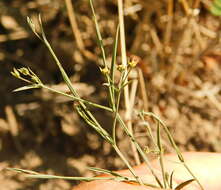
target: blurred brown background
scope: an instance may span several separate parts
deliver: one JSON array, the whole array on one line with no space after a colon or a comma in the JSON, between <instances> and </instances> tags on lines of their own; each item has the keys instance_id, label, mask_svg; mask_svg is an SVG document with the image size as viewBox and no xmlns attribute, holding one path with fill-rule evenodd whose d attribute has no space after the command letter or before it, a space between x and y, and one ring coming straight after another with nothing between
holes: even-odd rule
<instances>
[{"instance_id":1,"label":"blurred brown background","mask_svg":"<svg viewBox=\"0 0 221 190\"><path fill-rule=\"evenodd\" d=\"M88 0L73 0L74 14L71 18L75 18L74 33L70 24L67 7L71 1L55 0L1 0L0 5L0 92L1 96L0 105L0 179L1 189L14 190L24 189L55 190L68 190L75 183L62 180L31 180L10 171L2 170L6 167L17 167L52 174L71 176L89 176L93 174L85 167L90 166L110 169L123 168L124 166L108 145L73 112L73 102L67 99L40 89L13 93L12 90L26 84L11 76L10 72L13 68L30 67L40 78L45 83L63 91L67 90L58 69L46 48L41 42L31 31L26 21L27 15L34 18L41 12L45 32L52 46L78 91L81 97L107 105L106 90L102 85L103 79L98 67L101 62L100 52L97 42L95 29ZM220 19L212 15L208 10L211 2L207 0L187 0L183 1L163 0L125 0L125 14L126 42L128 55L134 54L140 57L142 61L137 65L143 71L147 93L147 101L146 110L152 111L163 119L169 127L176 141L182 150L213 151L220 152L221 98L220 94L221 84L220 64L221 58L220 43ZM108 60L110 60L118 19L117 1L109 0L94 0L94 4L99 23ZM119 144L133 164L132 154L125 135L120 130L118 136ZM92 110L98 119L108 131L111 119L110 115L99 110ZM150 142L144 136L145 130L136 127L135 134L144 147ZM139 89L137 95L135 108L143 109L143 101L141 97L141 90Z\"/></svg>"}]
</instances>

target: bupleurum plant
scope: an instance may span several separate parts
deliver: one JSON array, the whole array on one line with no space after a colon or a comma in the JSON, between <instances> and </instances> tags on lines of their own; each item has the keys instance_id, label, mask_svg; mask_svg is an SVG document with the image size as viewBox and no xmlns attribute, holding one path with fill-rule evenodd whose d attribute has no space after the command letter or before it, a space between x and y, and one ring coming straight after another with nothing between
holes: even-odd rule
<instances>
[{"instance_id":1,"label":"bupleurum plant","mask_svg":"<svg viewBox=\"0 0 221 190\"><path fill-rule=\"evenodd\" d=\"M29 84L13 91L19 91L38 88L43 88L55 93L60 94L69 98L75 102L74 107L77 112L89 126L93 128L103 139L109 143L131 172L134 177L127 177L108 170L97 168L88 168L93 171L110 174L110 177L71 177L51 175L43 174L33 171L15 168L9 168L12 170L24 173L29 177L36 178L59 179L76 180L87 181L103 179L108 179L120 181L125 181L136 182L140 184L158 188L162 188L166 189L169 188L178 190L195 180L200 186L202 190L203 188L200 183L186 164L184 159L171 134L166 125L154 113L142 111L137 111L137 115L144 121L146 116L151 117L157 124L157 130L156 139L154 139L150 126L146 126L146 129L155 146L155 149L159 158L161 169L162 181L160 179L151 166L149 159L145 151L137 141L133 133L128 127L119 112L120 101L124 90L131 81L127 78L138 62L136 59L128 59L125 65L124 63L118 64L116 62L119 31L124 30L121 21L117 29L113 47L112 58L110 66L107 63L104 46L102 42L102 38L93 5L92 0L90 0L91 7L100 49L101 51L103 65L99 68L106 81L105 84L108 90L109 104L108 106L98 104L81 98L78 94L56 55L46 37L46 35L43 29L42 21L39 14L37 26L28 16L27 20L30 27L34 33L45 45L49 51L59 69L64 80L70 91L70 94L56 90L44 84L34 72L29 68L22 68L16 69L15 67L11 73L13 76ZM157 185L151 184L145 184L135 172L131 165L118 146L116 135L116 128L118 124L129 138L139 155L146 164L151 173L154 177ZM181 164L185 167L192 177L193 178L182 183L175 187L172 184L173 172L169 174L164 170L164 149L161 140L161 129L165 132L171 145L176 152ZM95 107L111 113L113 117L112 128L112 133L107 132L101 125L90 110L90 107ZM120 73L120 78L116 81L115 76L117 69ZM121 7L119 13L119 18L123 17ZM121 40L121 44L126 42ZM37 28L41 28L38 31Z\"/></svg>"}]
</instances>

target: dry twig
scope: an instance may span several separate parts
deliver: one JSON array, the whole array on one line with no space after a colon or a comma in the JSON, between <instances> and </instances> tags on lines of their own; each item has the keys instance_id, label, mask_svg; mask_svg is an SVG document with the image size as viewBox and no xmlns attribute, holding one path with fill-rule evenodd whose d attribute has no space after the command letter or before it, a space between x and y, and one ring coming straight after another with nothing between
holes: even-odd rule
<instances>
[{"instance_id":1,"label":"dry twig","mask_svg":"<svg viewBox=\"0 0 221 190\"><path fill-rule=\"evenodd\" d=\"M123 4L123 2L122 0L118 0L118 13L119 17L120 33L121 50L122 64L123 66L127 67L126 47L125 40L124 22ZM129 89L127 84L124 89L124 96L126 111L125 115L127 123L128 128L131 133L133 133L131 117L131 103L129 97ZM134 143L131 142L131 146L133 151L133 154L135 158L136 164L139 164L140 162L137 150L134 144Z\"/></svg>"},{"instance_id":2,"label":"dry twig","mask_svg":"<svg viewBox=\"0 0 221 190\"><path fill-rule=\"evenodd\" d=\"M6 106L5 108L5 112L7 120L8 126L9 126L9 130L11 133L11 135L15 144L17 150L21 153L23 152L23 150L19 140L18 141L17 137L19 134L19 126L15 115L13 110L11 106Z\"/></svg>"},{"instance_id":3,"label":"dry twig","mask_svg":"<svg viewBox=\"0 0 221 190\"><path fill-rule=\"evenodd\" d=\"M85 47L81 34L80 30L79 30L75 14L74 7L71 0L65 0L66 5L68 14L68 18L69 18L72 29L76 42L78 48L83 55L90 60L96 61L97 59L97 57L89 51L85 49Z\"/></svg>"}]
</instances>

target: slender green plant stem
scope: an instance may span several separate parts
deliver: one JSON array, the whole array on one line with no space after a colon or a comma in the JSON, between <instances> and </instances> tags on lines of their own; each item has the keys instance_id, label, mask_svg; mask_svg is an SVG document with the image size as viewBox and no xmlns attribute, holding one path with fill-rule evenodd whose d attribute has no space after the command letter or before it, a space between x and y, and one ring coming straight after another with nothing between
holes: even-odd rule
<instances>
[{"instance_id":1,"label":"slender green plant stem","mask_svg":"<svg viewBox=\"0 0 221 190\"><path fill-rule=\"evenodd\" d=\"M142 185L144 185L140 177L136 175L135 171L132 167L128 161L124 156L120 150L117 146L116 144L114 145L113 146L113 147L116 152L126 165L127 166L129 170L137 181Z\"/></svg>"},{"instance_id":2,"label":"slender green plant stem","mask_svg":"<svg viewBox=\"0 0 221 190\"><path fill-rule=\"evenodd\" d=\"M188 166L185 162L182 162L182 163L186 169L192 176L194 179L195 181L196 179L196 181L200 187L202 189L200 190L204 190L204 189L202 185L198 179Z\"/></svg>"},{"instance_id":3,"label":"slender green plant stem","mask_svg":"<svg viewBox=\"0 0 221 190\"><path fill-rule=\"evenodd\" d=\"M166 175L164 168L163 155L164 150L163 149L161 142L160 128L160 124L158 121L157 126L157 144L159 151L159 155L160 161L161 171L163 178L164 187L165 189L167 188Z\"/></svg>"},{"instance_id":4,"label":"slender green plant stem","mask_svg":"<svg viewBox=\"0 0 221 190\"><path fill-rule=\"evenodd\" d=\"M49 179L57 179L72 180L85 181L90 182L88 181L101 180L115 180L118 178L116 177L93 177L89 178L85 177L74 177L64 176L48 175L43 175L45 174L41 175L41 174L39 175L30 175L27 177L34 178Z\"/></svg>"},{"instance_id":5,"label":"slender green plant stem","mask_svg":"<svg viewBox=\"0 0 221 190\"><path fill-rule=\"evenodd\" d=\"M74 96L79 97L78 93L75 90L68 76L62 66L60 62L54 52L50 44L46 38L44 34L43 37L43 39L46 46L50 52L58 67L59 67L59 71L60 70L64 80L65 80L66 83L68 87Z\"/></svg>"},{"instance_id":6,"label":"slender green plant stem","mask_svg":"<svg viewBox=\"0 0 221 190\"><path fill-rule=\"evenodd\" d=\"M110 74L110 76L111 87L112 93L111 93L113 97L112 103L113 101L113 105L112 107L115 112L115 88L114 89L115 80L116 64L117 51L118 47L119 30L119 27L118 25L116 33L115 38L113 49L112 59L111 63Z\"/></svg>"},{"instance_id":7,"label":"slender green plant stem","mask_svg":"<svg viewBox=\"0 0 221 190\"><path fill-rule=\"evenodd\" d=\"M119 90L117 91L116 98L116 102L114 115L113 128L113 134L112 132L114 141L116 144L116 131L117 115L118 115L120 102L122 90L123 80L123 74L121 74L119 82L118 87ZM125 72L124 70L123 72Z\"/></svg>"},{"instance_id":8,"label":"slender green plant stem","mask_svg":"<svg viewBox=\"0 0 221 190\"><path fill-rule=\"evenodd\" d=\"M90 0L90 4L93 16L93 18L95 25L97 36L99 43L98 43L101 50L103 65L104 68L109 70L106 60L105 50L104 48L102 36L100 32L100 31L97 19L94 8L93 3L93 2L94 1ZM108 71L106 74L105 72L105 77L108 83L108 87L110 99L110 103L113 108L114 105L114 94L112 90L112 84L113 84L111 80ZM117 33L117 38L118 36L118 31Z\"/></svg>"},{"instance_id":9,"label":"slender green plant stem","mask_svg":"<svg viewBox=\"0 0 221 190\"><path fill-rule=\"evenodd\" d=\"M113 127L113 131L112 134L114 142L116 143L116 131L117 117L119 110L119 105L120 101L121 91L118 91L117 95L116 108L114 115Z\"/></svg>"},{"instance_id":10,"label":"slender green plant stem","mask_svg":"<svg viewBox=\"0 0 221 190\"><path fill-rule=\"evenodd\" d=\"M120 124L123 128L126 133L130 138L131 140L135 145L138 151L141 155L145 161L148 166L148 167L154 176L157 182L160 186L161 187L163 187L158 178L152 169L149 161L142 149L141 149L139 145L134 138L133 135L128 129L118 112L121 95L122 87L124 84L125 80L124 76L125 76L124 72L125 74L126 72L126 76L129 71L125 70L122 74L119 83L119 90L117 96L115 117L114 116L113 131L113 137L115 144L116 142L115 131L116 125L116 121L118 120ZM128 165L127 165L132 174L134 175L132 171ZM125 157L121 158L124 159L124 158Z\"/></svg>"},{"instance_id":11,"label":"slender green plant stem","mask_svg":"<svg viewBox=\"0 0 221 190\"><path fill-rule=\"evenodd\" d=\"M21 77L16 77L19 79L27 83L32 84L34 83L30 81Z\"/></svg>"},{"instance_id":12,"label":"slender green plant stem","mask_svg":"<svg viewBox=\"0 0 221 190\"><path fill-rule=\"evenodd\" d=\"M57 64L62 74L64 79L74 96L79 97L79 96L73 87L67 75L59 61L56 56L50 45L45 37L43 36L44 41L46 45L51 53ZM114 143L113 147L118 154L127 166L133 175L134 175L135 179L137 179L140 184L144 184L138 176L137 177L133 169L120 151L118 147ZM83 108L84 108L91 118L94 123L95 121L96 126L97 126L102 129L103 129L97 121L93 116L88 110L86 110L86 106L82 103L84 102L79 101ZM108 141L112 144L113 144L113 141Z\"/></svg>"},{"instance_id":13,"label":"slender green plant stem","mask_svg":"<svg viewBox=\"0 0 221 190\"><path fill-rule=\"evenodd\" d=\"M144 152L140 146L137 142L133 135L128 129L124 122L119 114L118 113L117 118L118 120L124 130L130 139L135 145L142 158L144 159L144 161L154 177L161 188L163 188L163 186L160 181L159 179L152 168L149 160Z\"/></svg>"},{"instance_id":14,"label":"slender green plant stem","mask_svg":"<svg viewBox=\"0 0 221 190\"><path fill-rule=\"evenodd\" d=\"M159 155L160 157L160 163L162 175L163 177L164 187L166 190L167 186L166 175L164 167L163 157L163 153L161 150L159 154L161 155Z\"/></svg>"},{"instance_id":15,"label":"slender green plant stem","mask_svg":"<svg viewBox=\"0 0 221 190\"><path fill-rule=\"evenodd\" d=\"M91 102L87 100L85 100L81 98L71 95L68 94L54 89L49 87L45 85L41 85L41 87L46 89L52 92L62 95L74 100L75 101L76 101L82 102L88 105L90 105L94 107L102 109L107 111L112 112L112 109L108 107L98 104Z\"/></svg>"},{"instance_id":16,"label":"slender green plant stem","mask_svg":"<svg viewBox=\"0 0 221 190\"><path fill-rule=\"evenodd\" d=\"M72 180L77 181L75 180L90 182L88 181L101 180L114 180L119 182L120 181L133 182L137 182L137 180L132 177L125 176L118 174L120 173L110 171L106 170L103 172L105 173L109 175L111 177L77 177L65 176L61 176L46 174L42 174L31 170L27 170L18 168L5 168L8 170L14 171L16 172L25 174L25 177L32 178L49 179L57 179ZM158 187L153 184L144 183L144 185L149 186L155 188L157 188ZM99 169L99 171L103 171L103 169ZM97 171L96 169L95 171ZM105 172L107 171L107 173Z\"/></svg>"},{"instance_id":17,"label":"slender green plant stem","mask_svg":"<svg viewBox=\"0 0 221 190\"><path fill-rule=\"evenodd\" d=\"M112 138L110 136L107 131L103 129L99 123L93 115L87 108L85 104L83 102L79 101L80 107L78 106L77 105L76 109L81 116L86 118L87 123L98 131L103 133L100 134L108 141L108 142L112 144L113 142ZM56 55L53 50L45 35L40 16L39 19L41 30L42 40L48 49L55 61L62 75L62 76L71 92L74 96L79 97L78 93L77 93L72 84L68 76L62 66Z\"/></svg>"},{"instance_id":18,"label":"slender green plant stem","mask_svg":"<svg viewBox=\"0 0 221 190\"><path fill-rule=\"evenodd\" d=\"M120 39L121 51L121 55L122 65L125 67L125 71L127 71L127 64L126 47L125 32L124 21L123 0L118 0L118 16L119 20L120 34ZM126 110L125 116L127 117L126 120L130 119L131 115L128 115L130 109L129 92L129 88L127 84L125 87L124 85L124 99ZM123 81L125 80L126 84L127 82L127 73L129 72L123 72ZM132 125L129 125L129 129L132 133ZM132 144L132 148L133 150L133 146Z\"/></svg>"},{"instance_id":19,"label":"slender green plant stem","mask_svg":"<svg viewBox=\"0 0 221 190\"><path fill-rule=\"evenodd\" d=\"M113 147L117 153L126 165L132 174L138 182L142 185L143 185L143 183L141 179L136 174L134 170L131 166L127 160L124 156L119 149L116 144L116 126L117 120L119 113L118 114L120 101L121 95L121 90L119 90L117 94L116 103L116 107L115 105L116 109L114 114L113 131L113 140L115 144L114 143ZM121 80L120 78L119 86L121 86L123 81L122 74L121 76Z\"/></svg>"},{"instance_id":20,"label":"slender green plant stem","mask_svg":"<svg viewBox=\"0 0 221 190\"><path fill-rule=\"evenodd\" d=\"M104 48L103 43L102 37L100 32L99 27L96 16L93 4L93 1L91 0L89 0L91 9L92 10L93 18L94 21L97 34L97 36L101 50L103 63L105 68L107 68L106 57Z\"/></svg>"},{"instance_id":21,"label":"slender green plant stem","mask_svg":"<svg viewBox=\"0 0 221 190\"><path fill-rule=\"evenodd\" d=\"M154 137L152 133L152 131L149 125L150 124L146 124L143 126L146 126L147 130L147 136L149 136L151 140L155 147L157 147L157 143L155 141ZM144 117L141 113L140 115L141 119L145 122L146 122Z\"/></svg>"},{"instance_id":22,"label":"slender green plant stem","mask_svg":"<svg viewBox=\"0 0 221 190\"><path fill-rule=\"evenodd\" d=\"M190 174L198 184L200 186L201 190L204 190L203 186L201 184L197 178L186 164L181 152L175 142L168 128L164 123L158 116L151 112L147 112L143 111L142 114L150 116L157 120L161 125L165 131L168 137L171 144L174 148L176 151L178 157L181 162Z\"/></svg>"},{"instance_id":23,"label":"slender green plant stem","mask_svg":"<svg viewBox=\"0 0 221 190\"><path fill-rule=\"evenodd\" d=\"M113 125L113 140L115 144L114 148L119 155L126 164L131 172L138 181L142 184L142 181L138 178L137 177L133 171L132 167L130 166L128 162L121 153L117 146L116 145L116 124L120 98L121 92L118 92L117 102L116 106L114 103L114 99L113 82L115 81L111 81L108 74L105 74L106 78L109 85L109 93L111 101L111 105L115 113ZM125 38L123 41L122 37L124 37L124 27L122 18L123 16L122 7L119 7L119 11L120 27L121 42L122 52L122 61L124 66L126 67L127 63L126 62L126 57ZM104 67L107 68L105 53L102 41L102 38L100 33L99 28L97 21L96 16L93 5L92 0L90 0L90 3L94 19L98 38L100 47L101 48L102 56L104 64ZM128 88L127 86L125 92L126 92L125 96L128 101ZM123 76L123 81L126 80L127 76L124 71ZM120 81L120 85L122 86L122 81ZM128 102L126 100L126 106ZM113 80L113 76L112 74L112 78ZM116 37L118 34L117 32L117 34ZM116 47L115 50L116 52ZM113 75L113 70L112 73Z\"/></svg>"}]
</instances>

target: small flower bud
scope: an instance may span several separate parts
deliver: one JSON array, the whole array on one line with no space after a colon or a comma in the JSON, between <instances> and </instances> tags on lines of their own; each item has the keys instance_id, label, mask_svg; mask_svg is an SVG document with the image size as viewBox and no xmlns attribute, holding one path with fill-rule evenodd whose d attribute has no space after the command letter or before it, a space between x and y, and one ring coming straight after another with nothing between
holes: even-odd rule
<instances>
[{"instance_id":1,"label":"small flower bud","mask_svg":"<svg viewBox=\"0 0 221 190\"><path fill-rule=\"evenodd\" d=\"M17 78L21 77L20 76L20 75L17 69L13 68L13 71L10 73Z\"/></svg>"},{"instance_id":2,"label":"small flower bud","mask_svg":"<svg viewBox=\"0 0 221 190\"><path fill-rule=\"evenodd\" d=\"M125 66L121 64L117 66L117 70L119 70L121 72L125 70L126 68L126 66Z\"/></svg>"},{"instance_id":3,"label":"small flower bud","mask_svg":"<svg viewBox=\"0 0 221 190\"><path fill-rule=\"evenodd\" d=\"M130 67L134 67L140 62L140 58L138 56L134 55L130 56L128 63L128 64Z\"/></svg>"},{"instance_id":4,"label":"small flower bud","mask_svg":"<svg viewBox=\"0 0 221 190\"><path fill-rule=\"evenodd\" d=\"M31 79L34 83L39 84L41 83L41 81L37 76L33 75L32 74Z\"/></svg>"},{"instance_id":5,"label":"small flower bud","mask_svg":"<svg viewBox=\"0 0 221 190\"><path fill-rule=\"evenodd\" d=\"M28 69L24 67L23 67L19 69L18 69L20 73L21 73L26 76L29 75L30 75L30 73Z\"/></svg>"},{"instance_id":6,"label":"small flower bud","mask_svg":"<svg viewBox=\"0 0 221 190\"><path fill-rule=\"evenodd\" d=\"M108 74L109 74L109 69L107 67L101 68L100 66L100 69L101 73L105 75Z\"/></svg>"}]
</instances>

